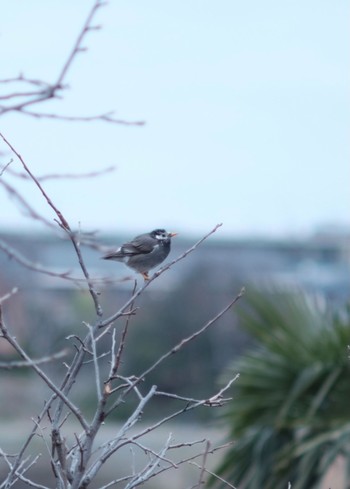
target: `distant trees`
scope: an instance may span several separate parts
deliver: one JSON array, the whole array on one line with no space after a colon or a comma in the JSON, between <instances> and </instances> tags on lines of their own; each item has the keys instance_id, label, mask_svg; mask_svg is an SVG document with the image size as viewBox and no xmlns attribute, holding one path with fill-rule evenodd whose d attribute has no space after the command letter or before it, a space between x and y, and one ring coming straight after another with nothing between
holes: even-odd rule
<instances>
[{"instance_id":1,"label":"distant trees","mask_svg":"<svg viewBox=\"0 0 350 489\"><path fill-rule=\"evenodd\" d=\"M241 325L254 337L255 345L232 365L232 372L240 372L240 378L234 387L234 401L226 410L225 421L230 430L230 437L234 442L216 473L243 489L266 489L287 488L289 482L293 489L307 489L319 487L333 463L337 460L344 469L335 476L344 482L333 483L332 487L347 487L350 479L350 426L349 422L350 376L349 351L346 346L350 344L350 309L335 312L319 299L306 297L301 293L275 291L247 294L244 311L240 307ZM215 478L211 483L217 487L226 487Z\"/></svg>"}]
</instances>

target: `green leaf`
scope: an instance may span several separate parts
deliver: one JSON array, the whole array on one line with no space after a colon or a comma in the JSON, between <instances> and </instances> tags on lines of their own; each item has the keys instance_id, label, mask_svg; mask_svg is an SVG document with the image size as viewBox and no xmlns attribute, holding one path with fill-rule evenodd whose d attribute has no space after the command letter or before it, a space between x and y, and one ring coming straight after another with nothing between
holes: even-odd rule
<instances>
[{"instance_id":1,"label":"green leaf","mask_svg":"<svg viewBox=\"0 0 350 489\"><path fill-rule=\"evenodd\" d=\"M215 472L235 485L247 489L273 489L286 488L290 480L293 489L308 489L318 487L332 464L339 455L344 456L347 481L350 476L350 426L349 422L350 368L347 347L350 342L350 306L344 311L333 312L332 308L300 293L289 293L272 289L267 292L250 292L247 297L244 310L240 313L240 325L252 335L256 345L233 363L231 369L241 374L234 386L234 400L226 410L224 417L231 437L235 443ZM211 480L211 484L221 487L217 481Z\"/></svg>"}]
</instances>

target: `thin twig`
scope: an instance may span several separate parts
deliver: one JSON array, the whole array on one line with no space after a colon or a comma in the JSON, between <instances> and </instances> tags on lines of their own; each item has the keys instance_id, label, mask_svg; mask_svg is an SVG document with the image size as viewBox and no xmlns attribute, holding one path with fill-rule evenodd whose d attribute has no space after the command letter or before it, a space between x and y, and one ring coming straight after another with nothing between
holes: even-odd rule
<instances>
[{"instance_id":1,"label":"thin twig","mask_svg":"<svg viewBox=\"0 0 350 489\"><path fill-rule=\"evenodd\" d=\"M81 412L63 393L61 389L56 386L51 380L33 361L22 348L14 337L10 335L8 330L3 320L1 306L0 309L0 329L2 336L17 352L28 364L44 381L57 396L61 399L64 404L66 404L71 411L76 417L82 426L84 430L88 430L89 425L83 416Z\"/></svg>"},{"instance_id":2,"label":"thin twig","mask_svg":"<svg viewBox=\"0 0 350 489\"><path fill-rule=\"evenodd\" d=\"M163 448L158 452L160 453L155 454L154 460L152 460L141 470L135 475L134 479L129 482L125 487L125 489L132 489L137 486L141 485L148 480L154 472L158 465L159 460L163 460L166 453L170 444L171 438L171 434L170 434Z\"/></svg>"},{"instance_id":3,"label":"thin twig","mask_svg":"<svg viewBox=\"0 0 350 489\"><path fill-rule=\"evenodd\" d=\"M199 488L197 489L200 489L202 484L204 484L204 477L206 464L209 450L211 445L209 440L207 440L205 450L203 454L203 458L201 470L200 471L199 480L196 486L194 486Z\"/></svg>"},{"instance_id":4,"label":"thin twig","mask_svg":"<svg viewBox=\"0 0 350 489\"><path fill-rule=\"evenodd\" d=\"M9 141L5 137L0 131L0 136L5 143L16 156L21 163L26 172L30 177L37 187L43 196L47 203L52 209L58 218L62 227L67 230L70 230L70 226L59 210L54 204L40 183L27 165L22 157Z\"/></svg>"},{"instance_id":5,"label":"thin twig","mask_svg":"<svg viewBox=\"0 0 350 489\"><path fill-rule=\"evenodd\" d=\"M50 407L54 401L57 397L57 395L53 394L47 403L45 403L44 407L38 416L37 420L32 429L26 440L24 441L23 445L17 455L14 463L4 482L0 485L0 489L8 489L12 487L15 482L16 477L16 473L20 465L25 452L36 434L38 423L40 423L48 411Z\"/></svg>"},{"instance_id":6,"label":"thin twig","mask_svg":"<svg viewBox=\"0 0 350 489\"><path fill-rule=\"evenodd\" d=\"M89 291L94 303L96 313L98 317L102 317L103 313L98 297L98 294L94 287L84 261L80 248L80 244L76 236L72 231L68 222L56 205L53 202L41 184L32 172L22 157L7 139L0 133L1 137L5 143L17 157L21 163L25 171L30 177L41 193L49 207L51 207L58 219L58 224L68 235L74 248L82 271L88 285Z\"/></svg>"},{"instance_id":7,"label":"thin twig","mask_svg":"<svg viewBox=\"0 0 350 489\"><path fill-rule=\"evenodd\" d=\"M90 335L90 341L92 349L93 360L95 375L95 380L97 396L98 402L101 402L102 396L101 386L100 371L97 352L96 341L94 334L93 329L91 325L85 322L84 323L88 328Z\"/></svg>"},{"instance_id":8,"label":"thin twig","mask_svg":"<svg viewBox=\"0 0 350 489\"><path fill-rule=\"evenodd\" d=\"M26 472L34 465L35 465L40 457L38 454L25 468L24 464L28 461L29 457L22 461L16 468L9 460L9 456L0 448L0 456L2 456L5 461L10 469L10 475L14 470L14 475L15 479L14 484L18 479L26 484L37 489L49 489L48 487L37 483L27 478L22 475ZM6 487L4 488L9 488L13 485L8 476L3 482L0 487L1 488Z\"/></svg>"},{"instance_id":9,"label":"thin twig","mask_svg":"<svg viewBox=\"0 0 350 489\"><path fill-rule=\"evenodd\" d=\"M84 284L87 285L87 279L84 277L79 277L71 274L74 272L71 270L67 270L60 272L47 268L41 264L30 260L17 250L0 238L0 249L10 258L15 260L19 264L29 270L58 279L66 280L81 288ZM91 283L97 286L100 286L108 284L118 284L126 281L125 277L120 279L107 276L90 278ZM136 309L132 309L134 310L121 314L125 316L132 315L135 313Z\"/></svg>"},{"instance_id":10,"label":"thin twig","mask_svg":"<svg viewBox=\"0 0 350 489\"><path fill-rule=\"evenodd\" d=\"M110 381L114 379L117 374L120 364L125 345L126 337L128 330L131 315L127 315L124 328L121 337L117 353L115 355L115 347L114 349L115 341L115 330L113 330L113 338L112 351L113 359L112 357L111 367L108 380L107 379L106 384L110 383ZM132 296L134 296L136 289L137 285L137 281L135 279L134 286L132 293ZM131 313L133 310L133 303L131 303L130 307Z\"/></svg>"},{"instance_id":11,"label":"thin twig","mask_svg":"<svg viewBox=\"0 0 350 489\"><path fill-rule=\"evenodd\" d=\"M228 487L232 489L236 489L238 488L234 486L214 472L207 469L204 465L205 464L200 465L193 461L189 461L188 463L197 467L203 472L205 472L217 479Z\"/></svg>"},{"instance_id":12,"label":"thin twig","mask_svg":"<svg viewBox=\"0 0 350 489\"><path fill-rule=\"evenodd\" d=\"M142 444L136 440L130 440L130 442L138 447L143 450L146 454L150 453L155 457L167 463L173 468L177 469L178 467L173 461L163 456L163 457L149 447ZM168 449L172 448L169 442ZM172 435L170 433L170 439Z\"/></svg>"},{"instance_id":13,"label":"thin twig","mask_svg":"<svg viewBox=\"0 0 350 489\"><path fill-rule=\"evenodd\" d=\"M96 115L84 116L70 116L52 113L38 112L31 111L27 109L22 109L21 112L22 114L38 119L44 118L49 119L71 122L86 122L99 121L114 124L128 126L143 126L147 123L141 120L139 121L129 121L124 119L120 119L113 117L114 112L112 111L105 113Z\"/></svg>"},{"instance_id":14,"label":"thin twig","mask_svg":"<svg viewBox=\"0 0 350 489\"><path fill-rule=\"evenodd\" d=\"M38 119L42 118L74 122L81 122L100 121L115 124L131 126L140 126L144 125L144 121L129 121L115 117L113 111L106 112L101 114L84 116L70 116L53 113L40 112L31 110L29 108L52 99L62 98L61 94L63 90L67 89L68 85L64 83L68 73L78 55L88 49L82 45L89 32L99 30L101 26L92 24L96 16L97 11L107 3L105 0L95 0L80 31L72 48L58 74L55 82L51 83L41 80L30 79L21 74L19 76L0 80L0 84L6 84L15 85L19 83L36 87L32 90L13 91L0 96L0 100L5 101L0 106L0 115L6 113L15 111L25 116ZM13 103L6 103L11 100Z\"/></svg>"},{"instance_id":15,"label":"thin twig","mask_svg":"<svg viewBox=\"0 0 350 489\"><path fill-rule=\"evenodd\" d=\"M0 305L2 304L9 299L18 292L18 288L16 287L14 287L11 291L4 295L5 296L0 297Z\"/></svg>"},{"instance_id":16,"label":"thin twig","mask_svg":"<svg viewBox=\"0 0 350 489\"><path fill-rule=\"evenodd\" d=\"M175 463L178 467L187 463L197 458L202 457L205 452L204 450L203 452L197 453L195 454L180 460ZM227 447L232 445L231 443L227 443L222 445L221 445L211 448L210 447L209 453L212 454L220 450L227 448ZM150 478L156 477L162 473L172 468L170 467L161 467L161 468L151 475ZM205 442L208 440L204 440Z\"/></svg>"},{"instance_id":17,"label":"thin twig","mask_svg":"<svg viewBox=\"0 0 350 489\"><path fill-rule=\"evenodd\" d=\"M201 400L193 403L188 403L185 407L176 411L172 413L160 420L155 422L154 424L149 426L143 430L133 437L134 439L138 439L151 432L158 428L160 426L177 417L183 413L191 410L196 409L201 406L205 406L208 400ZM239 374L237 374L232 378L227 383L219 392L223 392L227 390L231 386L233 382L239 378ZM212 406L217 408L217 405Z\"/></svg>"},{"instance_id":18,"label":"thin twig","mask_svg":"<svg viewBox=\"0 0 350 489\"><path fill-rule=\"evenodd\" d=\"M74 60L78 53L83 51L82 47L82 43L88 32L92 30L91 24L99 8L100 8L107 3L103 0L96 0L91 9L78 36L76 41L55 82L54 87L61 87L66 76L73 63Z\"/></svg>"},{"instance_id":19,"label":"thin twig","mask_svg":"<svg viewBox=\"0 0 350 489\"><path fill-rule=\"evenodd\" d=\"M101 170L84 173L63 173L61 174L57 173L51 174L47 174L40 176L36 177L39 182L42 182L48 180L55 180L66 179L71 180L76 179L95 178L106 174L115 171L115 166L111 166ZM29 180L30 176L23 172L17 172L11 169L8 169L7 172L11 175L24 180ZM8 165L3 166L0 172L0 177L2 174L13 160L6 164Z\"/></svg>"},{"instance_id":20,"label":"thin twig","mask_svg":"<svg viewBox=\"0 0 350 489\"><path fill-rule=\"evenodd\" d=\"M223 393L228 390L231 386L233 382L234 382L240 377L238 373L236 376L229 380L229 382L217 393L209 399L201 400L196 399L182 396L176 394L159 391L156 392L155 395L158 396L166 397L186 402L187 403L200 403L204 406L211 407L220 406L229 401L233 398L224 398Z\"/></svg>"},{"instance_id":21,"label":"thin twig","mask_svg":"<svg viewBox=\"0 0 350 489\"><path fill-rule=\"evenodd\" d=\"M0 179L0 185L2 185L8 193L10 197L14 197L20 205L26 212L31 219L36 220L42 223L51 229L57 230L57 226L51 221L45 218L36 211L23 197L15 188L3 179ZM1 132L0 135L1 137Z\"/></svg>"},{"instance_id":22,"label":"thin twig","mask_svg":"<svg viewBox=\"0 0 350 489\"><path fill-rule=\"evenodd\" d=\"M106 3L102 0L96 0L87 17L75 43L71 51L61 69L56 80L53 84L38 80L31 80L21 76L17 78L3 80L2 83L8 83L20 81L28 83L39 87L37 93L31 93L28 99L15 105L7 107L2 105L0 108L0 113L5 113L11 111L17 111L25 113L24 109L29 106L37 104L53 98L57 98L60 91L67 87L62 84L78 53L84 51L82 43L89 31L96 30L97 26L93 27L91 24L98 9Z\"/></svg>"},{"instance_id":23,"label":"thin twig","mask_svg":"<svg viewBox=\"0 0 350 489\"><path fill-rule=\"evenodd\" d=\"M68 354L68 349L66 348L51 355L45 356L38 359L32 359L31 362L23 361L18 361L0 362L0 369L4 369L9 370L15 368L32 367L33 364L38 365L51 362L61 358Z\"/></svg>"},{"instance_id":24,"label":"thin twig","mask_svg":"<svg viewBox=\"0 0 350 489\"><path fill-rule=\"evenodd\" d=\"M156 386L152 386L147 395L142 398L138 405L115 436L106 447L102 454L98 458L92 465L88 470L84 478L86 482L90 482L94 478L101 468L106 461L118 450L120 446L120 440L122 440L127 432L137 423L146 405L154 395L156 391Z\"/></svg>"},{"instance_id":25,"label":"thin twig","mask_svg":"<svg viewBox=\"0 0 350 489\"><path fill-rule=\"evenodd\" d=\"M8 163L3 166L2 167L0 171L0 177L2 176L9 167L13 161L13 159L11 159Z\"/></svg>"},{"instance_id":26,"label":"thin twig","mask_svg":"<svg viewBox=\"0 0 350 489\"><path fill-rule=\"evenodd\" d=\"M136 385L144 378L150 373L156 369L159 365L171 356L175 354L187 344L192 341L196 338L203 333L214 324L232 307L238 302L245 292L244 286L239 293L234 299L230 301L228 305L219 312L215 317L210 320L203 326L189 336L183 339L176 345L160 357L147 369L140 375L128 389L126 389L116 402L112 405L107 413L108 414L114 409L122 402L124 398L132 389ZM210 399L205 402L209 403Z\"/></svg>"},{"instance_id":27,"label":"thin twig","mask_svg":"<svg viewBox=\"0 0 350 489\"><path fill-rule=\"evenodd\" d=\"M19 82L26 83L36 86L45 87L47 86L46 82L42 81L43 80L31 79L26 77L22 74L19 75L19 76L6 79L0 79L0 84L10 84Z\"/></svg>"}]
</instances>

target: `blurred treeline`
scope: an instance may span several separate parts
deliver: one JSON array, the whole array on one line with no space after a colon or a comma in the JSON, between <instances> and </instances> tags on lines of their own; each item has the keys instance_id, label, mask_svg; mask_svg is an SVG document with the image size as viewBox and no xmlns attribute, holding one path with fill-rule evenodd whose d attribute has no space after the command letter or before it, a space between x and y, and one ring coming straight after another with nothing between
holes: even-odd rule
<instances>
[{"instance_id":1,"label":"blurred treeline","mask_svg":"<svg viewBox=\"0 0 350 489\"><path fill-rule=\"evenodd\" d=\"M204 244L151 285L135 304L139 309L131 319L126 341L121 374L127 376L140 374L163 354L203 325L214 316L245 286L249 295L251 287L263 289L271 284L284 288L299 289L328 298L336 304L345 302L350 290L349 250L344 240L327 237L314 238L303 242L245 241L213 240ZM84 287L76 286L73 282L33 271L17 263L15 259L1 252L1 264L0 295L8 292L14 285L20 289L6 304L5 311L8 324L34 359L68 348L67 357L44 367L58 382L65 368L64 364L74 353L74 343L87 332L83 322L93 322L95 317L91 299ZM239 328L238 317L234 308L208 331L174 355L150 375L147 381L158 386L160 390L196 398L207 398L216 390L221 373L251 344L248 334ZM68 242L43 236L2 235L4 242L31 261L56 272L68 271L76 277L78 269L75 257ZM83 248L84 259L92 277L109 276L110 282L97 282L105 315L113 314L131 295L135 279L120 281L131 273L123 264L106 263L99 259L100 253L93 248ZM25 408L32 404L35 415L36 403L45 398L45 386L40 384L32 373L25 369L2 372L3 387L6 391L6 402L1 405L2 416L15 416L24 406L21 395L26 399ZM95 399L92 363L85 366L87 381L75 386L75 393L88 409ZM176 257L195 242L178 239L173 247L171 258ZM15 358L0 340L0 352L3 360ZM107 372L109 359L103 356L105 347L101 344L101 365ZM121 243L124 237L100 239L103 244ZM158 411L169 408L165 399L153 405ZM117 322L118 342L125 319ZM196 415L205 417L211 414L211 410L196 411ZM107 350L112 338L107 334L104 339ZM143 280L138 278L138 286ZM123 415L123 407L118 412Z\"/></svg>"}]
</instances>

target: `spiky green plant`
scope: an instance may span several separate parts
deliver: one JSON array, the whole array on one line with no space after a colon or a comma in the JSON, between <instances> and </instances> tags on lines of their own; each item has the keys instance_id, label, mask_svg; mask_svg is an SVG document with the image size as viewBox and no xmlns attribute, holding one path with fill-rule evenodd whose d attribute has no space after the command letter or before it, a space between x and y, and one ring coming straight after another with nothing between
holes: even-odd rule
<instances>
[{"instance_id":1,"label":"spiky green plant","mask_svg":"<svg viewBox=\"0 0 350 489\"><path fill-rule=\"evenodd\" d=\"M348 346L350 342L350 317L349 310L336 313L323 303L299 293L271 291L260 293L255 292L247 295L248 306L241 316L241 325L254 337L255 345L233 364L233 369L241 374L235 386L234 399L225 415L233 445L216 472L222 477L241 489L286 489L290 481L292 489L311 489L319 487L325 475L338 456L344 457L345 480L350 481L350 367ZM212 478L212 484L218 487L227 487Z\"/></svg>"}]
</instances>

